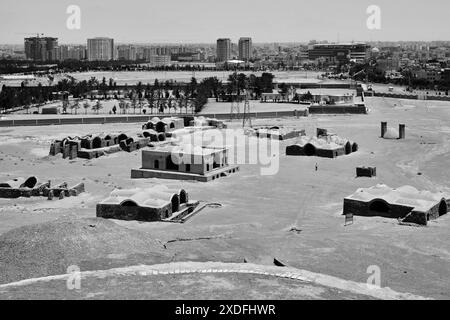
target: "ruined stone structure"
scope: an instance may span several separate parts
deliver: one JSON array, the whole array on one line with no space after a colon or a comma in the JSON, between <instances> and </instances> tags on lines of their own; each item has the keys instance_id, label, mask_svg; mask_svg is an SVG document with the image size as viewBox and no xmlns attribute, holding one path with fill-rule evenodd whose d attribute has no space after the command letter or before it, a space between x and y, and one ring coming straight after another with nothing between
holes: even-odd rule
<instances>
[{"instance_id":1,"label":"ruined stone structure","mask_svg":"<svg viewBox=\"0 0 450 320\"><path fill-rule=\"evenodd\" d=\"M63 158L76 159L74 158L90 159L97 158L109 154L122 151L132 152L133 151L138 150L148 145L150 138L144 135L140 137L128 137L125 133L113 134L89 135L80 137L68 137L61 140L55 140L51 145L49 154L52 156L62 153ZM165 135L164 138L158 138L165 141Z\"/></svg>"},{"instance_id":2,"label":"ruined stone structure","mask_svg":"<svg viewBox=\"0 0 450 320\"><path fill-rule=\"evenodd\" d=\"M208 127L220 129L225 129L227 128L226 124L222 121L216 119L203 117L204 116L199 116L201 117L196 117L192 120L190 121L189 126L194 127Z\"/></svg>"},{"instance_id":3,"label":"ruined stone structure","mask_svg":"<svg viewBox=\"0 0 450 320\"><path fill-rule=\"evenodd\" d=\"M152 119L142 126L142 129L145 130L150 129L155 131L159 133L171 132L171 131L184 128L184 119L180 118L171 117L169 118L165 118L161 119L157 117L152 118Z\"/></svg>"},{"instance_id":4,"label":"ruined stone structure","mask_svg":"<svg viewBox=\"0 0 450 320\"><path fill-rule=\"evenodd\" d=\"M381 184L370 188L362 188L357 190L354 194L349 196L344 199L344 215L348 214L352 214L356 216L363 216L370 217L377 216L400 219L405 222L427 225L428 221L436 219L447 213L450 205L450 197L442 193L433 193L426 191L419 191L415 188L410 186L405 186L395 189Z\"/></svg>"},{"instance_id":5,"label":"ruined stone structure","mask_svg":"<svg viewBox=\"0 0 450 320\"><path fill-rule=\"evenodd\" d=\"M359 147L357 143L341 138L336 135L330 135L321 129L321 131L318 130L319 137L313 137L301 136L297 142L297 143L286 148L286 155L291 156L315 156L329 158L335 158L339 156L348 155L354 152L357 152Z\"/></svg>"},{"instance_id":6,"label":"ruined stone structure","mask_svg":"<svg viewBox=\"0 0 450 320\"><path fill-rule=\"evenodd\" d=\"M225 148L216 148L196 147L187 145L182 147L168 146L156 148L152 150L142 150L142 168L132 170L131 174L131 178L135 179L142 178L155 178L168 179L193 180L205 182L219 178L235 172L239 170L239 166L230 166L228 163L228 150Z\"/></svg>"},{"instance_id":7,"label":"ruined stone structure","mask_svg":"<svg viewBox=\"0 0 450 320\"><path fill-rule=\"evenodd\" d=\"M255 130L254 130L253 134L258 137L263 138L273 139L280 140L286 140L301 137L299 136L304 136L306 135L305 130L298 130L286 128L282 128L275 126L276 127L271 127L259 128Z\"/></svg>"},{"instance_id":8,"label":"ruined stone structure","mask_svg":"<svg viewBox=\"0 0 450 320\"><path fill-rule=\"evenodd\" d=\"M388 139L400 139L398 140L406 139L406 125L404 124L399 124L399 129L397 133L394 128L390 128L388 127L388 123L386 122L381 122L381 138Z\"/></svg>"},{"instance_id":9,"label":"ruined stone structure","mask_svg":"<svg viewBox=\"0 0 450 320\"><path fill-rule=\"evenodd\" d=\"M62 193L65 196L77 196L85 191L84 184L82 183L76 185L70 188L64 183L60 185L55 187L51 187L51 182L49 181L45 183L39 183L38 179L34 176L26 179L22 178L17 178L0 184L0 198L41 197L47 197L50 195L59 197Z\"/></svg>"},{"instance_id":10,"label":"ruined stone structure","mask_svg":"<svg viewBox=\"0 0 450 320\"><path fill-rule=\"evenodd\" d=\"M147 146L150 142L150 138L135 138L137 139L132 138L128 138L126 139L121 141L119 145L122 150L128 152L132 152L140 149Z\"/></svg>"},{"instance_id":11,"label":"ruined stone structure","mask_svg":"<svg viewBox=\"0 0 450 320\"><path fill-rule=\"evenodd\" d=\"M188 200L188 193L183 189L175 191L169 189L165 186L159 185L148 189L114 190L108 198L97 204L96 211L97 217L112 219L145 221L146 222L169 220L175 216L186 215L193 211L198 204L198 202Z\"/></svg>"},{"instance_id":12,"label":"ruined stone structure","mask_svg":"<svg viewBox=\"0 0 450 320\"><path fill-rule=\"evenodd\" d=\"M357 167L356 170L356 176L359 177L370 177L368 178L376 177L376 167Z\"/></svg>"},{"instance_id":13,"label":"ruined stone structure","mask_svg":"<svg viewBox=\"0 0 450 320\"><path fill-rule=\"evenodd\" d=\"M146 129L140 134L142 137L149 138L150 140L150 142L162 142L166 140L166 133L159 133L156 131L152 129Z\"/></svg>"},{"instance_id":14,"label":"ruined stone structure","mask_svg":"<svg viewBox=\"0 0 450 320\"><path fill-rule=\"evenodd\" d=\"M0 198L13 198L26 197L28 198L34 196L39 196L39 195L43 188L49 186L49 184L42 184L38 183L38 179L33 176L26 179L21 177L17 178L1 183L0 184Z\"/></svg>"}]
</instances>

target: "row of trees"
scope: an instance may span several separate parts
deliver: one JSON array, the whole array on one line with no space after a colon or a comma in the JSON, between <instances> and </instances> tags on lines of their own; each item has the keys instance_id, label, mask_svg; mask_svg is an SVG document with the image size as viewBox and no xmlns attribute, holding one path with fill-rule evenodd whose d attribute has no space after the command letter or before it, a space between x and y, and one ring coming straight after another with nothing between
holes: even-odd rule
<instances>
[{"instance_id":1,"label":"row of trees","mask_svg":"<svg viewBox=\"0 0 450 320\"><path fill-rule=\"evenodd\" d=\"M240 94L245 90L251 90L258 99L263 92L272 92L274 75L265 72L260 76L233 73L228 79L228 83L224 85L217 77L204 78L200 83L194 76L189 83L179 83L172 81L168 81L161 83L156 79L152 85L140 82L133 86L123 86L119 88L114 80L104 78L100 81L94 77L87 80L78 81L72 77L68 77L61 80L53 86L43 86L27 87L24 83L19 87L8 87L4 86L0 94L0 106L4 111L18 107L28 108L33 105L38 106L59 98L53 92L66 92L77 100L86 99L96 100L100 97L106 99L129 100L132 109L143 109L144 106L161 111L175 109L179 109L191 107L196 112L200 112L207 103L209 98L214 98L218 99L220 95L236 93ZM63 105L67 109L71 107ZM79 107L74 107L76 111Z\"/></svg>"},{"instance_id":2,"label":"row of trees","mask_svg":"<svg viewBox=\"0 0 450 320\"><path fill-rule=\"evenodd\" d=\"M249 90L253 92L258 99L262 93L272 93L274 86L273 81L274 75L270 73L264 73L259 77L252 74L248 76L242 73L235 73L230 75L228 79L228 83L225 88L221 87L221 93L234 94L242 94L244 90Z\"/></svg>"}]
</instances>

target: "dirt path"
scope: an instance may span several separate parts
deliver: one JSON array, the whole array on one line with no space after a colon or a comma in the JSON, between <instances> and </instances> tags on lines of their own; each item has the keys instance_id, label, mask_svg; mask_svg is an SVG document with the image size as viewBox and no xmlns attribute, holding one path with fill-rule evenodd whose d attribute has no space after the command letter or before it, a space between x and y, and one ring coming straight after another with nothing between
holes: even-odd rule
<instances>
[{"instance_id":1,"label":"dirt path","mask_svg":"<svg viewBox=\"0 0 450 320\"><path fill-rule=\"evenodd\" d=\"M400 300L412 299L415 300L422 300L427 298L407 293L403 293L397 292L389 288L382 288L366 284L341 279L336 277L288 267L280 267L250 264L211 262L176 262L178 263L162 264L149 266L143 265L134 266L104 270L90 271L80 272L81 281L86 281L93 278L102 278L120 276L142 276L146 277L157 276L162 276L172 274L189 274L196 273L211 274L220 273L229 274L233 273L262 275L270 277L286 278L291 280L304 282L350 292L356 294L363 295L377 299ZM65 274L39 278L29 279L0 286L0 293L5 293L10 290L27 290L27 287L37 283L49 283L56 280L61 280L70 281L71 275Z\"/></svg>"}]
</instances>

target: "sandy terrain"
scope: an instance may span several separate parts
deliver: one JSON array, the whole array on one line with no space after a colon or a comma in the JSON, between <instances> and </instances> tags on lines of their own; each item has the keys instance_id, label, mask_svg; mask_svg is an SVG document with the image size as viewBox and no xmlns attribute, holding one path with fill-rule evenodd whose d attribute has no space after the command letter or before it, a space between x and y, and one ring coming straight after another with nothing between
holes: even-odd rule
<instances>
[{"instance_id":1,"label":"sandy terrain","mask_svg":"<svg viewBox=\"0 0 450 320\"><path fill-rule=\"evenodd\" d=\"M443 216L425 228L401 226L396 220L356 217L353 225L345 227L342 212L343 198L355 192L357 188L382 183L395 187L408 184L421 189L449 191L450 166L450 107L449 103L370 98L366 101L372 112L368 115L316 116L300 119L255 120L254 125L290 125L306 129L310 135L319 127L327 128L343 137L359 142L360 152L333 160L281 156L279 173L273 176L261 176L258 165L242 165L239 173L205 184L199 183L156 180L130 180L130 169L140 167L140 152L120 153L89 161L79 159L70 161L47 156L50 142L53 138L90 133L140 129L138 124L117 124L76 126L22 127L0 129L0 180L8 180L13 177L36 175L42 180L67 181L71 185L83 180L88 192L79 197L50 202L44 199L0 200L0 234L21 226L54 220L59 217L71 215L81 218L94 217L96 204L118 186L124 188L149 186L158 183L185 188L190 194L190 198L221 203L223 208L206 209L185 224L145 223L116 221L120 225L135 230L139 230L162 242L175 253L175 261L245 261L271 266L274 256L293 267L362 283L368 279L367 268L373 265L379 266L381 271L381 285L397 291L435 298L450 298L450 246L449 241L450 215ZM407 125L407 139L403 141L379 140L380 124L384 119L395 128L401 122ZM355 168L359 165L372 165L377 167L378 178L374 179L355 179ZM293 141L282 142L282 150ZM234 122L230 127L238 127L240 123ZM319 171L313 170L317 162ZM167 297L173 296L167 290Z\"/></svg>"}]
</instances>

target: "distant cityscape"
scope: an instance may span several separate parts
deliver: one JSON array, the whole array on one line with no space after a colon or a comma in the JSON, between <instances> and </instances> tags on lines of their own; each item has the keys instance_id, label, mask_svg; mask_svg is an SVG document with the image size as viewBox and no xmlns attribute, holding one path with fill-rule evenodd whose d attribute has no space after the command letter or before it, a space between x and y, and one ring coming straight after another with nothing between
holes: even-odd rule
<instances>
[{"instance_id":1,"label":"distant cityscape","mask_svg":"<svg viewBox=\"0 0 450 320\"><path fill-rule=\"evenodd\" d=\"M254 70L277 69L296 70L308 67L344 74L349 72L353 65L369 64L375 73L389 80L404 78L406 73L412 79L429 83L450 83L450 42L408 42L334 43L312 40L308 43L269 43L255 44L251 37L242 37L238 39L222 38L217 39L215 44L174 44L168 45L118 44L111 38L100 37L88 39L86 45L75 45L59 44L57 37L32 36L24 39L24 46L12 45L0 45L0 59L26 61L37 63L58 63L68 61L120 61L146 64L153 67L161 67L187 64L206 65L210 68L220 68L232 60ZM360 70L363 76L368 76L366 70Z\"/></svg>"}]
</instances>

